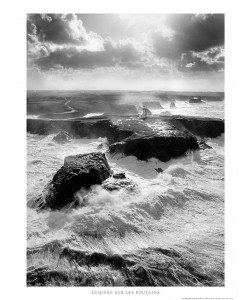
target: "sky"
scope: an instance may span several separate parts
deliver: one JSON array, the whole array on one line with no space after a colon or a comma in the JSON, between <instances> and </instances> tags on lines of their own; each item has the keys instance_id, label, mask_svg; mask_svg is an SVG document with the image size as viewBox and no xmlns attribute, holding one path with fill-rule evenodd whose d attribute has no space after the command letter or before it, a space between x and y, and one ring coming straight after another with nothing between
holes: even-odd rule
<instances>
[{"instance_id":1,"label":"sky","mask_svg":"<svg viewBox=\"0 0 250 300\"><path fill-rule=\"evenodd\" d=\"M150 90L189 91L224 91L224 14L147 14L134 14L130 15L122 14L27 14L27 89L32 90Z\"/></svg>"}]
</instances>

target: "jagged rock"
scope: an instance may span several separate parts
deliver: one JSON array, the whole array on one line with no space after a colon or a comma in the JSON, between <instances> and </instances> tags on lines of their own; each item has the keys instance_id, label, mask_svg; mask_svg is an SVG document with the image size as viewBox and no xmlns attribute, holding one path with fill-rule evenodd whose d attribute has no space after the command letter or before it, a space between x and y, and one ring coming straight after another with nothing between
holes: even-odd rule
<instances>
[{"instance_id":1,"label":"jagged rock","mask_svg":"<svg viewBox=\"0 0 250 300\"><path fill-rule=\"evenodd\" d=\"M147 115L147 116L152 115L152 113L148 108L144 107L145 108L142 107L138 108L138 110L139 114L143 114L143 113Z\"/></svg>"},{"instance_id":2,"label":"jagged rock","mask_svg":"<svg viewBox=\"0 0 250 300\"><path fill-rule=\"evenodd\" d=\"M122 179L126 178L125 173L126 172L119 172L121 173L117 173L113 174L113 178L118 179Z\"/></svg>"},{"instance_id":3,"label":"jagged rock","mask_svg":"<svg viewBox=\"0 0 250 300\"><path fill-rule=\"evenodd\" d=\"M59 131L67 131L72 137L77 138L81 138L85 137L90 138L96 138L103 137L107 138L108 142L112 143L123 139L133 134L133 132L129 129L123 129L113 123L107 119L97 120L99 119L81 120L59 120L37 119L27 119L27 132L34 134L40 134L42 135L55 133Z\"/></svg>"},{"instance_id":4,"label":"jagged rock","mask_svg":"<svg viewBox=\"0 0 250 300\"><path fill-rule=\"evenodd\" d=\"M60 131L67 131L69 135L75 138L80 138L87 137L91 138L106 137L109 143L114 143L122 140L130 136L136 132L140 133L142 131L134 125L136 119L130 119L127 126L124 127L122 122L115 124L110 120L106 119L98 120L94 119L88 120L57 120L35 119L27 119L27 131L34 134L51 134ZM177 115L173 116L168 112L163 112L160 118L166 122L175 126L180 130L187 130L196 135L203 137L216 137L224 133L224 120L211 118L180 116Z\"/></svg>"},{"instance_id":5,"label":"jagged rock","mask_svg":"<svg viewBox=\"0 0 250 300\"><path fill-rule=\"evenodd\" d=\"M152 112L147 108L145 108L145 113L148 115L146 116L152 115Z\"/></svg>"},{"instance_id":6,"label":"jagged rock","mask_svg":"<svg viewBox=\"0 0 250 300\"><path fill-rule=\"evenodd\" d=\"M57 143L62 144L69 142L72 138L71 137L66 131L61 131L55 136L54 136L52 140Z\"/></svg>"},{"instance_id":7,"label":"jagged rock","mask_svg":"<svg viewBox=\"0 0 250 300\"><path fill-rule=\"evenodd\" d=\"M44 189L43 194L46 205L53 209L57 209L61 208L66 205L74 203L74 195L79 189L84 188L88 189L92 185L96 184L100 184L110 176L111 172L104 153L97 153L81 154L73 156L69 156L64 159L64 164L56 173L46 188Z\"/></svg>"},{"instance_id":8,"label":"jagged rock","mask_svg":"<svg viewBox=\"0 0 250 300\"><path fill-rule=\"evenodd\" d=\"M160 173L164 172L162 168L155 168L155 170L159 173Z\"/></svg>"},{"instance_id":9,"label":"jagged rock","mask_svg":"<svg viewBox=\"0 0 250 300\"><path fill-rule=\"evenodd\" d=\"M119 119L113 118L112 121L107 119L97 120L53 120L31 119L27 120L27 128L30 133L48 134L62 130L66 131L75 138L87 137L91 138L106 137L108 142L111 144L109 148L110 153L122 153L125 155L133 155L141 160L146 160L155 157L162 161L167 161L172 158L176 158L184 154L189 150L195 150L199 148L195 135L202 137L209 137L214 138L224 133L224 121L220 119L205 118L199 117L173 116L161 116L157 119L143 120L136 118ZM97 149L101 149L100 145Z\"/></svg>"},{"instance_id":10,"label":"jagged rock","mask_svg":"<svg viewBox=\"0 0 250 300\"><path fill-rule=\"evenodd\" d=\"M199 149L198 143L195 137L186 132L181 132L178 130L172 130L174 129L163 132L153 133L145 135L143 134L135 134L120 142L110 145L109 149L110 153L121 153L127 156L133 155L140 160L147 160L151 158L156 158L164 162L165 162L173 158L176 158L184 154L189 150L195 150Z\"/></svg>"}]
</instances>

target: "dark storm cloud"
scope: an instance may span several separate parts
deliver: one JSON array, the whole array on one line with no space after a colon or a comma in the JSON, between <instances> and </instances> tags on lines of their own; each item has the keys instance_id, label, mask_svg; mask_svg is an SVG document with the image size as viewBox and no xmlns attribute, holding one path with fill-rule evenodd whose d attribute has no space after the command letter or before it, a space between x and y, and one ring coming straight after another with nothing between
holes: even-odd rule
<instances>
[{"instance_id":1,"label":"dark storm cloud","mask_svg":"<svg viewBox=\"0 0 250 300\"><path fill-rule=\"evenodd\" d=\"M158 31L153 32L151 36L155 52L157 56L173 59L178 59L184 53L190 51L200 52L216 46L224 45L224 14L203 15L181 14L177 14L175 15L169 15L166 19L166 25L170 27L173 31L173 36L164 36Z\"/></svg>"},{"instance_id":2,"label":"dark storm cloud","mask_svg":"<svg viewBox=\"0 0 250 300\"><path fill-rule=\"evenodd\" d=\"M159 22L150 25L144 33L140 26L140 18L133 17L133 23L138 25L136 29L126 20L117 15L108 14L104 15L46 14L32 14L27 17L27 50L28 66L42 70L63 69L90 69L119 66L129 69L135 69L165 74L177 71L184 72L193 71L221 71L224 67L224 54L222 50L224 42L224 15L219 14L213 15L168 15Z\"/></svg>"},{"instance_id":3,"label":"dark storm cloud","mask_svg":"<svg viewBox=\"0 0 250 300\"><path fill-rule=\"evenodd\" d=\"M31 58L34 66L38 66L42 69L50 69L59 67L77 69L91 69L97 67L103 67L114 66L118 64L125 67L132 68L138 67L141 63L141 55L129 39L116 42L109 38L104 39L96 33L89 31L87 32L81 20L79 20L77 15L70 14L66 15L59 14L55 15L49 14L43 15L35 14L28 16L27 24L28 46L28 57ZM114 21L114 15L108 15L104 18L111 17Z\"/></svg>"},{"instance_id":4,"label":"dark storm cloud","mask_svg":"<svg viewBox=\"0 0 250 300\"><path fill-rule=\"evenodd\" d=\"M87 38L86 31L82 24L82 21L77 19L76 15L70 14L66 15L60 14L32 14L28 16L27 24L27 28L28 38L36 36L40 42L48 42L58 44L81 44L86 42Z\"/></svg>"},{"instance_id":5,"label":"dark storm cloud","mask_svg":"<svg viewBox=\"0 0 250 300\"><path fill-rule=\"evenodd\" d=\"M79 50L75 47L65 48L58 49L52 52L48 55L34 60L35 65L39 66L42 69L50 69L55 67L59 67L77 69L92 69L96 67L108 67L118 65L130 67L137 66L140 62L140 54L134 47L131 43L119 44L115 44L107 40L104 45L104 51L89 51L85 49Z\"/></svg>"}]
</instances>

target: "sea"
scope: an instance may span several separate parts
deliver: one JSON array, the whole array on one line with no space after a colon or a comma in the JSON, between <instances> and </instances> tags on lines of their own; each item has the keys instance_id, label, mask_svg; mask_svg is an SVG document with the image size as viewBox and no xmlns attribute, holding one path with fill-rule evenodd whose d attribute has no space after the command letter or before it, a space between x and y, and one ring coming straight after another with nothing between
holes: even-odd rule
<instances>
[{"instance_id":1,"label":"sea","mask_svg":"<svg viewBox=\"0 0 250 300\"><path fill-rule=\"evenodd\" d=\"M224 135L214 138L209 138L205 141L212 148L188 153L184 156L164 163L156 159L141 162L132 156L110 155L107 151L107 142L105 138L87 139L74 139L66 144L57 144L52 141L54 135L40 135L27 133L27 201L39 195L58 169L63 165L64 158L69 155L80 154L98 151L99 145L103 144L101 151L105 153L111 169L115 172L125 172L127 178L135 183L135 189L122 189L118 191L108 191L97 185L91 187L85 198L85 205L66 211L62 210L54 211L50 210L38 211L27 206L27 261L28 285L63 286L224 286ZM169 103L161 101L162 109L152 112L156 115L166 111L173 115L198 116L224 119L224 101L205 101L201 104L193 104L177 99L174 108L170 108ZM130 97L131 103L136 103L137 99L125 94L122 101ZM38 115L30 114L26 117L38 118ZM164 172L158 173L155 168L161 168Z\"/></svg>"}]
</instances>

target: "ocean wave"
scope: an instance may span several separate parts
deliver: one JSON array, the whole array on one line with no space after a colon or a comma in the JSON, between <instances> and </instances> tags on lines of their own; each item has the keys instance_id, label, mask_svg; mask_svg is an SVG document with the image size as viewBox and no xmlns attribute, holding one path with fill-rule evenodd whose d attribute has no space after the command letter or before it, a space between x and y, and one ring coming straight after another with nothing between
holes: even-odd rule
<instances>
[{"instance_id":1,"label":"ocean wave","mask_svg":"<svg viewBox=\"0 0 250 300\"><path fill-rule=\"evenodd\" d=\"M44 211L38 212L28 207L27 228L28 249L27 254L28 271L27 279L28 285L145 285L191 285L198 286L223 285L224 213L224 136L214 139L208 139L207 143L213 148L191 153L183 157L164 163L154 159L144 162L133 157L107 156L110 166L114 172L125 171L126 177L134 183L136 187L133 191L125 188L115 191L108 191L100 186L92 186L88 193L79 190L78 196L82 203L81 207L58 211ZM50 145L53 135L41 138L35 135L28 135L28 201L40 193L53 175L62 165L65 156L75 154L96 151L99 145L103 145L102 151L106 151L106 139L74 140L66 145ZM160 173L155 169L162 168ZM135 263L129 265L128 260ZM120 266L114 267L117 262Z\"/></svg>"},{"instance_id":2,"label":"ocean wave","mask_svg":"<svg viewBox=\"0 0 250 300\"><path fill-rule=\"evenodd\" d=\"M63 247L59 244L54 242L39 249L48 259L53 255L54 266L44 264L39 266L32 265L28 267L27 274L27 284L31 286L34 285L48 286L50 285L57 286L139 286L218 286L223 285L224 276L223 273L223 265L217 264L216 269L211 271L209 267L203 268L201 262L197 258L195 253L184 248L176 250L171 248L150 248L142 249L126 255L112 254L107 254L96 252L87 252L81 251L68 247ZM27 256L37 256L39 252L34 251Z\"/></svg>"}]
</instances>

